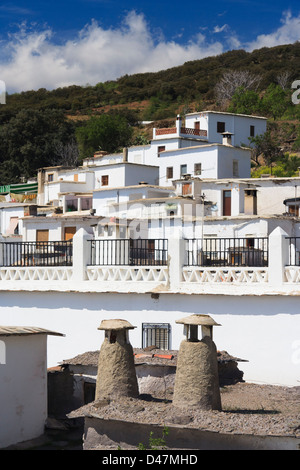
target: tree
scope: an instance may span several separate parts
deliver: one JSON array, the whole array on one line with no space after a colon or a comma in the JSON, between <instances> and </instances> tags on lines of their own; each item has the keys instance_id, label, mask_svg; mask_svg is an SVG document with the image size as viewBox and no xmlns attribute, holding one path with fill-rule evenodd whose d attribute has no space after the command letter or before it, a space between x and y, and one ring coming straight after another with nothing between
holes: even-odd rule
<instances>
[{"instance_id":1,"label":"tree","mask_svg":"<svg viewBox=\"0 0 300 470\"><path fill-rule=\"evenodd\" d=\"M283 90L287 89L289 83L292 75L290 71L282 71L276 78L276 80L278 84Z\"/></svg>"},{"instance_id":2,"label":"tree","mask_svg":"<svg viewBox=\"0 0 300 470\"><path fill-rule=\"evenodd\" d=\"M273 138L269 129L266 133L257 136L250 139L250 143L254 145L253 150L253 156L256 163L258 158L261 154L263 156L267 166L271 167L271 175L272 173L272 164L283 156L283 153L277 142Z\"/></svg>"},{"instance_id":3,"label":"tree","mask_svg":"<svg viewBox=\"0 0 300 470\"><path fill-rule=\"evenodd\" d=\"M225 73L215 87L215 94L218 101L223 104L231 100L233 96L238 89L250 90L257 91L261 78L260 76L252 74L249 70L232 70Z\"/></svg>"},{"instance_id":4,"label":"tree","mask_svg":"<svg viewBox=\"0 0 300 470\"><path fill-rule=\"evenodd\" d=\"M274 120L275 120L281 117L287 109L288 105L290 104L288 98L288 94L280 85L270 84L267 89L262 99L262 109L265 114L272 116Z\"/></svg>"},{"instance_id":5,"label":"tree","mask_svg":"<svg viewBox=\"0 0 300 470\"><path fill-rule=\"evenodd\" d=\"M127 119L124 116L105 114L98 117L92 117L82 125L76 129L76 135L79 146L80 154L81 159L89 157L95 153L95 151L102 150L113 153L130 144L133 133L133 130L128 123Z\"/></svg>"},{"instance_id":6,"label":"tree","mask_svg":"<svg viewBox=\"0 0 300 470\"><path fill-rule=\"evenodd\" d=\"M45 110L27 109L22 109L18 114L0 127L0 178L1 184L7 184L19 182L21 177L29 178L36 175L38 169L45 166L49 166L53 164L53 159L57 157L56 149L57 145L61 144L66 145L74 138L74 128L72 123L65 118L62 111L49 109Z\"/></svg>"},{"instance_id":7,"label":"tree","mask_svg":"<svg viewBox=\"0 0 300 470\"><path fill-rule=\"evenodd\" d=\"M55 152L51 161L52 165L55 166L62 165L71 167L75 167L78 165L79 157L79 150L77 142L75 138L65 144L61 141L56 144L54 148Z\"/></svg>"},{"instance_id":8,"label":"tree","mask_svg":"<svg viewBox=\"0 0 300 470\"><path fill-rule=\"evenodd\" d=\"M260 100L259 96L255 91L246 89L240 86L235 92L231 100L231 102L227 111L242 114L247 114L251 115L256 114L260 112Z\"/></svg>"}]
</instances>

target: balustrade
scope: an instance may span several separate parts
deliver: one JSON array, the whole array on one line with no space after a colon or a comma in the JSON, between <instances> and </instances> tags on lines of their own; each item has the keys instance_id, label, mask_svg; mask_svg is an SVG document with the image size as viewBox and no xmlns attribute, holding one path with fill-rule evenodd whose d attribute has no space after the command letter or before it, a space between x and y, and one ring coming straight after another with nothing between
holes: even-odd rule
<instances>
[{"instance_id":1,"label":"balustrade","mask_svg":"<svg viewBox=\"0 0 300 470\"><path fill-rule=\"evenodd\" d=\"M116 239L91 240L90 235L85 232L83 237L76 234L71 242L0 242L0 284L10 281L47 281L56 282L59 290L67 282L74 282L84 287L84 281L92 281L94 286L98 284L120 286L121 291L126 291L126 285L137 286L161 286L163 290L171 292L181 291L197 285L201 286L233 285L237 286L260 285L271 289L275 286L292 286L300 283L300 262L298 246L299 237L287 237L279 231L267 237L257 238L211 238L184 240L180 239L154 239L150 240Z\"/></svg>"}]
</instances>

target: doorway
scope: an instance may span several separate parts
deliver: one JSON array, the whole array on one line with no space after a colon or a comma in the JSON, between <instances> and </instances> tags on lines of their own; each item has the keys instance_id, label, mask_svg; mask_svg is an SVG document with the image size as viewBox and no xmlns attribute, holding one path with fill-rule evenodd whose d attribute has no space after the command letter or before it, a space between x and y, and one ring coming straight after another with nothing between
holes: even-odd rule
<instances>
[{"instance_id":1,"label":"doorway","mask_svg":"<svg viewBox=\"0 0 300 470\"><path fill-rule=\"evenodd\" d=\"M224 190L223 193L223 216L231 216L231 190Z\"/></svg>"}]
</instances>

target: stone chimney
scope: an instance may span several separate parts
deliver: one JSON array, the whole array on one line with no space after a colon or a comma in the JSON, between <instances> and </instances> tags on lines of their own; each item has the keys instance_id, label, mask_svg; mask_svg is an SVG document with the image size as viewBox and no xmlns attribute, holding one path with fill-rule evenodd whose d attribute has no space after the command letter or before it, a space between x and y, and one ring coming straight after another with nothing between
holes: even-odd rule
<instances>
[{"instance_id":1,"label":"stone chimney","mask_svg":"<svg viewBox=\"0 0 300 470\"><path fill-rule=\"evenodd\" d=\"M120 397L131 397L135 398L139 395L138 386L134 362L134 356L133 349L129 341L129 330L136 328L125 320L117 319L113 320L103 320L98 330L105 330L105 338L100 350L98 362L98 370L96 386L95 401L107 398L117 399Z\"/></svg>"},{"instance_id":2,"label":"stone chimney","mask_svg":"<svg viewBox=\"0 0 300 470\"><path fill-rule=\"evenodd\" d=\"M223 139L222 144L223 142L223 145L231 146L232 144L232 136L235 135L229 132L224 132L222 135Z\"/></svg>"},{"instance_id":3,"label":"stone chimney","mask_svg":"<svg viewBox=\"0 0 300 470\"><path fill-rule=\"evenodd\" d=\"M195 407L205 410L221 410L221 401L219 385L217 354L216 347L212 339L212 327L219 325L208 315L202 315L197 314L175 321L184 325L184 333L186 337L181 343L178 355L173 400L174 407ZM198 327L201 327L202 335L202 339L198 340Z\"/></svg>"},{"instance_id":4,"label":"stone chimney","mask_svg":"<svg viewBox=\"0 0 300 470\"><path fill-rule=\"evenodd\" d=\"M123 162L128 162L128 148L123 148Z\"/></svg>"},{"instance_id":5,"label":"stone chimney","mask_svg":"<svg viewBox=\"0 0 300 470\"><path fill-rule=\"evenodd\" d=\"M178 113L176 121L176 125L177 133L179 134L181 130L182 124L182 119L180 115Z\"/></svg>"}]
</instances>

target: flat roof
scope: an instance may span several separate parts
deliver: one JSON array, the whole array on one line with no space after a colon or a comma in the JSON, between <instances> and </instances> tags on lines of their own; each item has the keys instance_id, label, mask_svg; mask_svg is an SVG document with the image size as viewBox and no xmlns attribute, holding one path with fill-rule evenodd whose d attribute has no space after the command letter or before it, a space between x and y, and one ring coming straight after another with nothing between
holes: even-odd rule
<instances>
[{"instance_id":1,"label":"flat roof","mask_svg":"<svg viewBox=\"0 0 300 470\"><path fill-rule=\"evenodd\" d=\"M0 324L0 336L12 336L21 335L44 334L58 336L65 336L64 334L45 329L36 327L14 326L1 326Z\"/></svg>"},{"instance_id":2,"label":"flat roof","mask_svg":"<svg viewBox=\"0 0 300 470\"><path fill-rule=\"evenodd\" d=\"M228 115L242 117L260 119L267 120L268 118L260 116L234 113L218 111L211 110L207 110L205 111L195 112L191 113L187 113L186 116L196 115L203 114L213 114Z\"/></svg>"},{"instance_id":3,"label":"flat roof","mask_svg":"<svg viewBox=\"0 0 300 470\"><path fill-rule=\"evenodd\" d=\"M209 147L218 147L228 148L231 150L243 150L248 152L251 151L251 147L237 147L220 143L206 143L206 144L194 146L180 148L178 149L172 149L166 150L160 153L160 158L164 156L165 154L169 153L178 152L182 152L186 150L197 150Z\"/></svg>"},{"instance_id":4,"label":"flat roof","mask_svg":"<svg viewBox=\"0 0 300 470\"><path fill-rule=\"evenodd\" d=\"M95 189L94 188L93 192L97 192L115 190L121 190L134 189L138 188L141 189L141 188L145 189L149 188L150 189L157 189L163 191L167 191L172 192L172 188L170 187L165 187L157 185L143 184L137 184L139 185L123 186L119 187L115 187L107 188L108 187Z\"/></svg>"}]
</instances>

